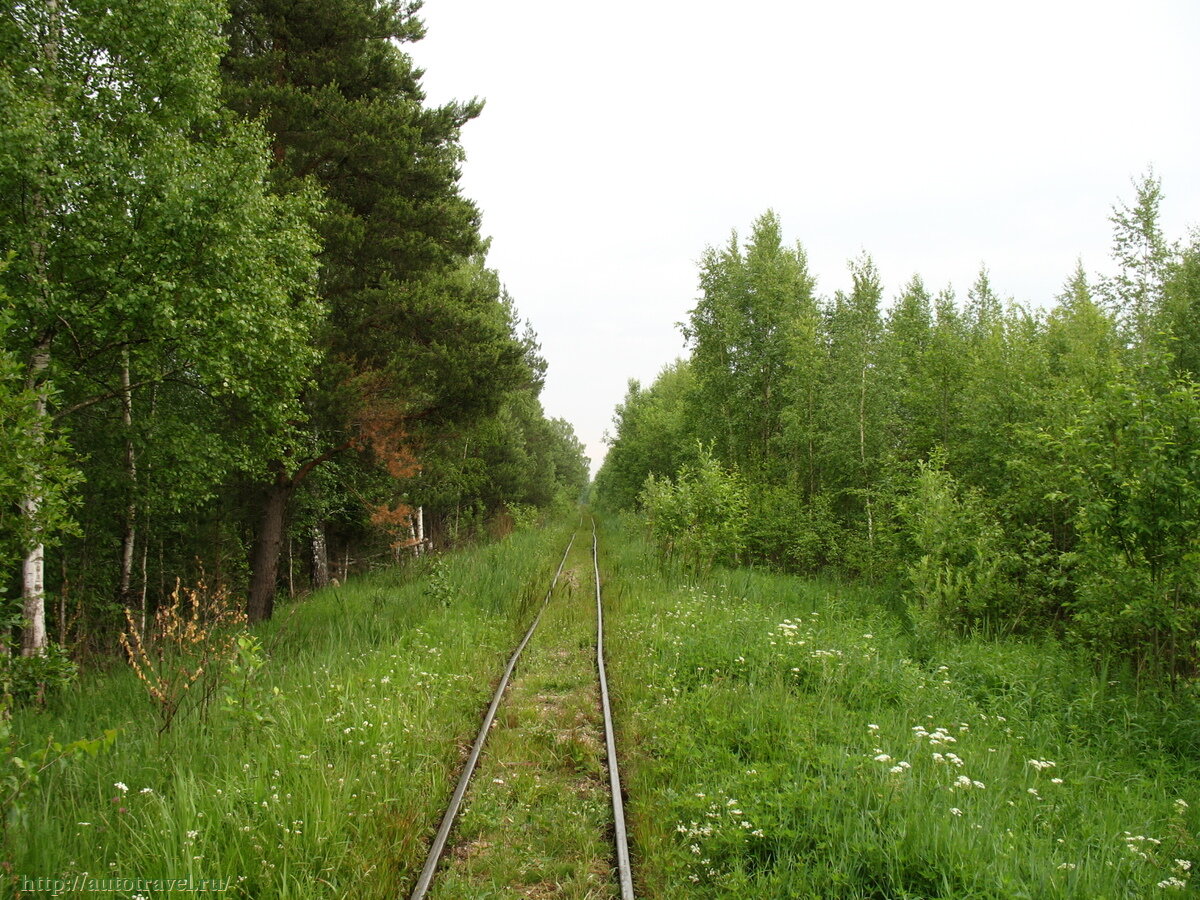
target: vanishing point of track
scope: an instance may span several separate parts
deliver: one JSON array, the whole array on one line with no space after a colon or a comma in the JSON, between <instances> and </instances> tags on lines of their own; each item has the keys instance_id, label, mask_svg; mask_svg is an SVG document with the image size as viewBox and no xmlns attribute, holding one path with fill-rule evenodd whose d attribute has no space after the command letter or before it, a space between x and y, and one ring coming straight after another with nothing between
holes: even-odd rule
<instances>
[{"instance_id":1,"label":"vanishing point of track","mask_svg":"<svg viewBox=\"0 0 1200 900\"><path fill-rule=\"evenodd\" d=\"M410 900L424 900L431 886L453 826L509 681L522 653L533 635L550 600L578 532L578 527L570 539L545 597L531 624L511 656L500 680L429 851L423 868L410 896ZM596 658L604 726L607 764L613 813L613 829L618 880L621 900L633 900L634 896L624 812L604 657L604 631L601 583L598 555L598 539L594 518L591 522L596 609Z\"/></svg>"}]
</instances>

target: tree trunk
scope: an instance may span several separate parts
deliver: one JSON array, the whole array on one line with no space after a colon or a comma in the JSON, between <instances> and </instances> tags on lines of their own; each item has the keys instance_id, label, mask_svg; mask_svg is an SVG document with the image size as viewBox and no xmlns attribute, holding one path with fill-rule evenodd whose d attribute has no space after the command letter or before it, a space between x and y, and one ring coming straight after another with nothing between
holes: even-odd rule
<instances>
[{"instance_id":1,"label":"tree trunk","mask_svg":"<svg viewBox=\"0 0 1200 900\"><path fill-rule=\"evenodd\" d=\"M22 637L22 655L27 657L44 654L48 641L45 623L44 588L44 545L38 542L29 552L25 558L22 572L22 590L24 627ZM35 515L37 510L36 499L27 499L22 505L28 515Z\"/></svg>"},{"instance_id":2,"label":"tree trunk","mask_svg":"<svg viewBox=\"0 0 1200 900\"><path fill-rule=\"evenodd\" d=\"M68 642L67 623L67 599L70 588L69 575L66 555L62 554L60 558L61 574L61 583L59 593L58 622L58 643L65 646Z\"/></svg>"},{"instance_id":3,"label":"tree trunk","mask_svg":"<svg viewBox=\"0 0 1200 900\"><path fill-rule=\"evenodd\" d=\"M865 405L867 390L867 374L868 368L865 364L862 370L859 410L860 461L866 507L869 545L873 547L874 541L874 527L872 501L870 490L870 480L865 451Z\"/></svg>"},{"instance_id":4,"label":"tree trunk","mask_svg":"<svg viewBox=\"0 0 1200 900\"><path fill-rule=\"evenodd\" d=\"M263 495L262 517L254 548L250 594L247 605L247 614L251 623L269 619L272 613L288 503L296 487L316 468L351 447L351 441L347 440L299 466L293 475L288 475L284 463L278 461L273 467L276 474L275 480Z\"/></svg>"},{"instance_id":5,"label":"tree trunk","mask_svg":"<svg viewBox=\"0 0 1200 900\"><path fill-rule=\"evenodd\" d=\"M132 433L132 397L128 349L122 353L121 387L122 422L125 433L125 464L129 495L123 528L118 602L128 610L132 604L131 588L137 529L137 462Z\"/></svg>"},{"instance_id":6,"label":"tree trunk","mask_svg":"<svg viewBox=\"0 0 1200 900\"><path fill-rule=\"evenodd\" d=\"M143 541L143 550L141 560L140 620L140 631L141 635L146 635L148 604L148 580L147 576L148 564L148 549L150 532L148 528L146 534L147 539Z\"/></svg>"},{"instance_id":7,"label":"tree trunk","mask_svg":"<svg viewBox=\"0 0 1200 900\"><path fill-rule=\"evenodd\" d=\"M313 527L311 535L312 559L312 588L316 590L327 587L329 583L329 572L328 551L323 522L317 522Z\"/></svg>"},{"instance_id":8,"label":"tree trunk","mask_svg":"<svg viewBox=\"0 0 1200 900\"><path fill-rule=\"evenodd\" d=\"M22 569L22 592L24 627L22 638L22 656L31 656L44 654L48 641L45 623L45 600L44 577L45 554L39 526L34 525L33 542L26 554ZM29 367L28 386L36 391L34 403L35 421L33 440L44 443L48 422L48 392L45 384L38 384L50 364L50 342L47 336L38 345L31 356ZM31 491L20 503L23 514L32 522L36 521L44 499L36 476Z\"/></svg>"},{"instance_id":9,"label":"tree trunk","mask_svg":"<svg viewBox=\"0 0 1200 900\"><path fill-rule=\"evenodd\" d=\"M281 473L276 480L267 490L264 496L260 526L255 545L247 615L251 623L269 619L272 614L287 505L295 483Z\"/></svg>"}]
</instances>

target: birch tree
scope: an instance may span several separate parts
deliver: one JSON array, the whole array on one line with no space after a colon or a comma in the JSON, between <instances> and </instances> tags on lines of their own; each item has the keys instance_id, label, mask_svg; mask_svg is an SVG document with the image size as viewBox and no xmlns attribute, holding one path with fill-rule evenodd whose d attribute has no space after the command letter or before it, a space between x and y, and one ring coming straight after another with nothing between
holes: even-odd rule
<instances>
[{"instance_id":1,"label":"birch tree","mask_svg":"<svg viewBox=\"0 0 1200 900\"><path fill-rule=\"evenodd\" d=\"M232 466L250 464L298 413L291 399L312 362L310 330L318 312L306 295L314 273L315 241L306 223L313 210L312 197L274 198L265 191L266 145L260 128L234 121L220 111L217 72L223 6L210 0L150 0L133 6L51 0L43 5L11 2L0 22L0 101L0 244L14 255L4 275L19 325L8 343L22 358L34 442L55 441L73 414L113 406L113 430L128 435L134 422L136 392L167 381L199 402L243 406L254 426L242 433L226 433L206 445L223 450L218 471L201 465L209 491ZM38 653L45 645L43 543L33 543L22 571L26 622L23 653ZM31 520L39 516L46 499L38 479L21 505ZM129 478L136 472L130 454L119 463ZM187 481L187 456L172 476Z\"/></svg>"}]
</instances>

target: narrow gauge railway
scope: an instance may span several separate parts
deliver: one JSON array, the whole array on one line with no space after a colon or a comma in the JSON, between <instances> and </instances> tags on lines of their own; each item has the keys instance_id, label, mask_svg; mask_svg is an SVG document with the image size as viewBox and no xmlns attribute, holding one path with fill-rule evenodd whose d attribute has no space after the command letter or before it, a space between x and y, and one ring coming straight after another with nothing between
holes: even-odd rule
<instances>
[{"instance_id":1,"label":"narrow gauge railway","mask_svg":"<svg viewBox=\"0 0 1200 900\"><path fill-rule=\"evenodd\" d=\"M433 885L452 830L510 681L523 652L533 636L551 600L583 521L583 517L571 536L545 597L528 629L515 648L500 679L431 845L424 865L410 896L410 900L424 900ZM634 893L614 732L604 658L604 625L602 589L598 556L598 535L593 517L590 522L592 539L591 556L595 588L596 668L602 710L606 763L613 818L612 824L613 850L620 900L633 900Z\"/></svg>"}]
</instances>

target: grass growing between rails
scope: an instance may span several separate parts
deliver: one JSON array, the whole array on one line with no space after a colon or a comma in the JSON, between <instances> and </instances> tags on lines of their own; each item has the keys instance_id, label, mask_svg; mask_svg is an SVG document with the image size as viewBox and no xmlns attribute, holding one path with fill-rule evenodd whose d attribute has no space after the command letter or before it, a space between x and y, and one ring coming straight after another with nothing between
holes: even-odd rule
<instances>
[{"instance_id":1,"label":"grass growing between rails","mask_svg":"<svg viewBox=\"0 0 1200 900\"><path fill-rule=\"evenodd\" d=\"M436 900L459 900L463 898L554 897L563 900L606 900L618 895L613 867L612 820L595 654L596 627L590 531L585 521L578 534L556 589L509 685L455 829L455 838L429 895Z\"/></svg>"},{"instance_id":2,"label":"grass growing between rails","mask_svg":"<svg viewBox=\"0 0 1200 900\"><path fill-rule=\"evenodd\" d=\"M26 879L92 877L230 879L224 898L396 897L412 884L484 705L517 637L543 596L574 521L543 530L518 532L502 542L364 577L277 612L275 620L254 632L267 650L265 664L245 683L227 680L231 701L212 704L207 716L181 715L163 735L140 683L127 670L92 678L39 713L21 712L13 722L18 757L44 746L49 734L65 742L119 728L113 749L48 769L22 798L21 816L6 829L4 879L14 895Z\"/></svg>"},{"instance_id":3,"label":"grass growing between rails","mask_svg":"<svg viewBox=\"0 0 1200 900\"><path fill-rule=\"evenodd\" d=\"M609 615L610 670L640 896L660 898L1090 898L1139 898L1192 893L1200 879L1200 724L1195 693L1163 698L1137 694L1049 645L949 640L914 659L912 640L876 595L860 589L741 569L697 580L665 575L633 525L620 530L609 523L601 542Z\"/></svg>"}]
</instances>

